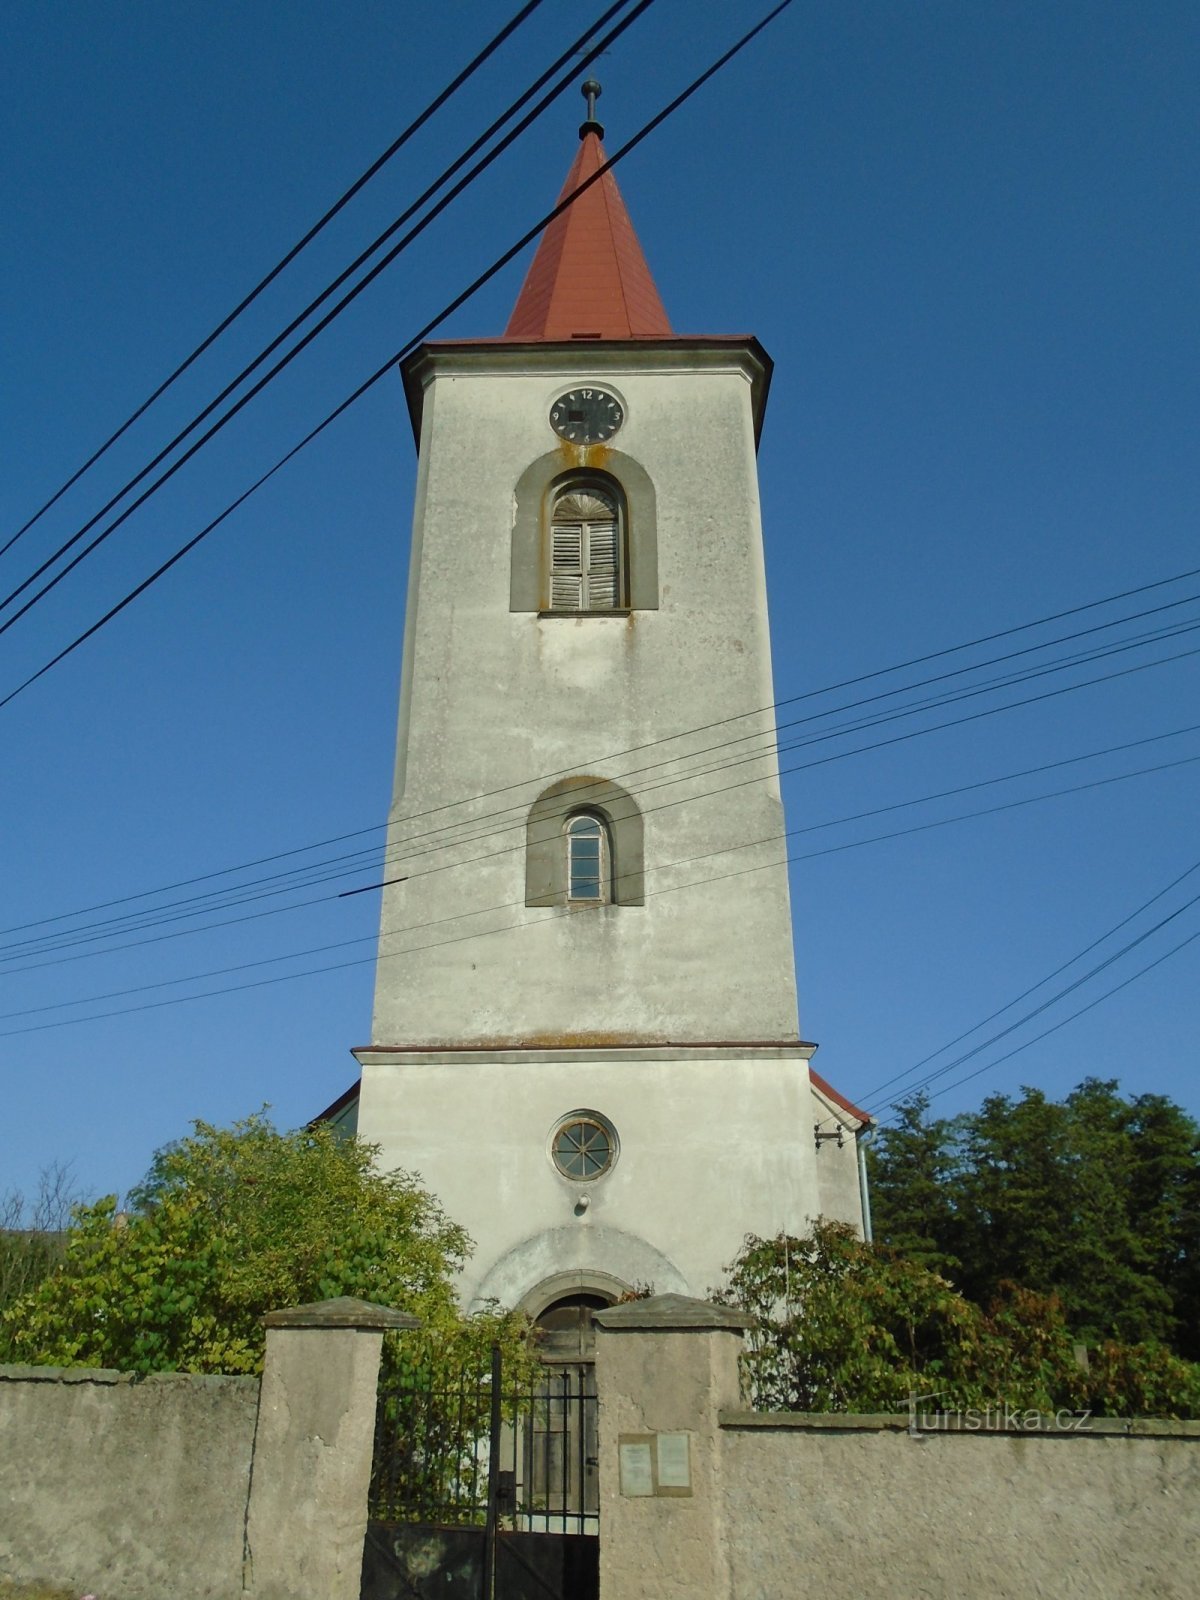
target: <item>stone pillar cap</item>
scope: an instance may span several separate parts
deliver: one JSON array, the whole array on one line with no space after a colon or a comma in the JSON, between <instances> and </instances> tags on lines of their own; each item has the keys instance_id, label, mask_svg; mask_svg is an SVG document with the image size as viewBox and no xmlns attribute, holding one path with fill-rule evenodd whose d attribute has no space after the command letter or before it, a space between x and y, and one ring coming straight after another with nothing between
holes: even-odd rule
<instances>
[{"instance_id":1,"label":"stone pillar cap","mask_svg":"<svg viewBox=\"0 0 1200 1600\"><path fill-rule=\"evenodd\" d=\"M333 1328L365 1330L415 1329L421 1326L420 1319L408 1313L353 1297L344 1296L324 1301L270 1312L263 1318L266 1328Z\"/></svg>"},{"instance_id":2,"label":"stone pillar cap","mask_svg":"<svg viewBox=\"0 0 1200 1600\"><path fill-rule=\"evenodd\" d=\"M739 1309L673 1293L668 1293L622 1303L593 1314L593 1321L605 1330L618 1331L652 1329L689 1331L741 1331L753 1326L755 1318Z\"/></svg>"}]
</instances>

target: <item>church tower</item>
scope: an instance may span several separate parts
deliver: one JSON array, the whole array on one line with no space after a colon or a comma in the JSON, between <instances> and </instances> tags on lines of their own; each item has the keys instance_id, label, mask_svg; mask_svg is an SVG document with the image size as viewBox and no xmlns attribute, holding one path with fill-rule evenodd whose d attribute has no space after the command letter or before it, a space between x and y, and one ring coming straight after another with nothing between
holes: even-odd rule
<instances>
[{"instance_id":1,"label":"church tower","mask_svg":"<svg viewBox=\"0 0 1200 1600\"><path fill-rule=\"evenodd\" d=\"M868 1120L812 1074L798 1025L783 817L774 747L773 694L755 456L772 366L755 337L675 335L612 174L607 172L590 83L588 117L561 199L595 179L545 230L503 337L425 344L402 368L419 456L396 759L371 1043L359 1050L358 1132L381 1145L383 1165L415 1171L477 1243L461 1289L468 1306L490 1299L540 1315L555 1305L606 1301L637 1285L703 1296L749 1233L799 1232L821 1212L861 1223L854 1135Z\"/></svg>"}]
</instances>

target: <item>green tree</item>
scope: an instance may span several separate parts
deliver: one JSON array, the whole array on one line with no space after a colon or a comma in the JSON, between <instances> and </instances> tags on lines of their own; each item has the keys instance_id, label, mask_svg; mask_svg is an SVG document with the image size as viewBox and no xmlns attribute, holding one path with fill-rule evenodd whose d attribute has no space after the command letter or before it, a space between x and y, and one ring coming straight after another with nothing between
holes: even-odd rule
<instances>
[{"instance_id":1,"label":"green tree","mask_svg":"<svg viewBox=\"0 0 1200 1600\"><path fill-rule=\"evenodd\" d=\"M527 1343L523 1320L513 1315L461 1316L451 1282L471 1247L467 1236L409 1174L375 1170L376 1148L322 1126L280 1134L261 1113L225 1130L197 1121L190 1135L158 1152L127 1213L118 1213L115 1196L76 1209L60 1265L4 1315L6 1338L16 1360L140 1371L253 1372L261 1368L264 1346L262 1316L275 1308L351 1294L421 1316L425 1332L406 1359L422 1363L471 1360L481 1368L493 1339L517 1353Z\"/></svg>"},{"instance_id":2,"label":"green tree","mask_svg":"<svg viewBox=\"0 0 1200 1600\"><path fill-rule=\"evenodd\" d=\"M1088 1079L1059 1103L1028 1087L1018 1098L991 1095L978 1110L949 1122L928 1120L927 1102L918 1097L902 1106L897 1126L881 1132L872 1163L876 1237L945 1272L972 1301L985 1308L1008 1281L1059 1299L1071 1331L1088 1341L1167 1342L1189 1358L1200 1354L1200 1128L1179 1106L1162 1096L1123 1097L1116 1082Z\"/></svg>"},{"instance_id":3,"label":"green tree","mask_svg":"<svg viewBox=\"0 0 1200 1600\"><path fill-rule=\"evenodd\" d=\"M763 1410L892 1411L903 1408L908 1396L934 1390L952 1392L957 1404L973 1404L983 1399L985 1350L983 1316L936 1273L895 1253L866 1246L842 1223L819 1222L809 1237L748 1238L717 1298L751 1312L754 1322L747 1335L744 1367L754 1405Z\"/></svg>"},{"instance_id":4,"label":"green tree","mask_svg":"<svg viewBox=\"0 0 1200 1600\"><path fill-rule=\"evenodd\" d=\"M952 1276L961 1266L961 1222L954 1204L957 1153L954 1124L949 1120L928 1118L928 1095L921 1094L899 1105L895 1123L881 1129L872 1143L867 1146L872 1216L876 1235L921 1265Z\"/></svg>"},{"instance_id":5,"label":"green tree","mask_svg":"<svg viewBox=\"0 0 1200 1600\"><path fill-rule=\"evenodd\" d=\"M956 1189L965 1245L965 1263L958 1283L977 1304L988 1300L1001 1282L1014 1281L1045 1293L1057 1291L1071 1274L1070 1228L1065 1226L1073 1211L1069 1190L1074 1177L1065 1110L1036 1090L1027 1090L1017 1103L1002 1095L988 1096L979 1112L957 1119L961 1153Z\"/></svg>"},{"instance_id":6,"label":"green tree","mask_svg":"<svg viewBox=\"0 0 1200 1600\"><path fill-rule=\"evenodd\" d=\"M1158 1344L1103 1342L1082 1369L1060 1301L1005 1283L985 1311L970 1301L940 1275L890 1249L866 1244L841 1223L818 1223L810 1238L748 1238L717 1298L742 1307L755 1318L747 1337L743 1369L751 1400L759 1410L902 1411L911 1397L927 1397L926 1410L1014 1406L1044 1411L1090 1410L1099 1415L1200 1416L1200 1369Z\"/></svg>"},{"instance_id":7,"label":"green tree","mask_svg":"<svg viewBox=\"0 0 1200 1600\"><path fill-rule=\"evenodd\" d=\"M1144 1268L1167 1292L1177 1333L1173 1342L1190 1360L1200 1360L1200 1126L1176 1104L1162 1095L1140 1095L1130 1104L1126 1135L1132 1147L1128 1171L1128 1204L1141 1247Z\"/></svg>"}]
</instances>

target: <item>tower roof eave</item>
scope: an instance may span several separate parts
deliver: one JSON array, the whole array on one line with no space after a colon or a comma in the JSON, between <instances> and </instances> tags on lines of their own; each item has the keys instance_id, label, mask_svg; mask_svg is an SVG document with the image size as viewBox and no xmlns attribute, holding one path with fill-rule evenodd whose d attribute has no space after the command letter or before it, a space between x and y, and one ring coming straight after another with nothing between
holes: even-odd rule
<instances>
[{"instance_id":1,"label":"tower roof eave","mask_svg":"<svg viewBox=\"0 0 1200 1600\"><path fill-rule=\"evenodd\" d=\"M432 366L448 363L495 372L545 367L576 374L584 356L588 371L597 374L638 366L644 357L657 368L695 365L707 356L712 364L722 364L741 352L750 388L756 447L759 441L773 370L773 360L754 334L726 335L672 335L656 338L529 340L502 337L429 341L415 348L400 364L414 438L419 452L426 380Z\"/></svg>"}]
</instances>

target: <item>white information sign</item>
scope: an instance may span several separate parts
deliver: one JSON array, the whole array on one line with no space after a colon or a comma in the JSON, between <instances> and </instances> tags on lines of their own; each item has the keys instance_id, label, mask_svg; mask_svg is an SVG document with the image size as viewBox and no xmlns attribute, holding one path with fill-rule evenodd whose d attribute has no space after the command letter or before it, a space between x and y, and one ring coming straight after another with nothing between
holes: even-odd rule
<instances>
[{"instance_id":1,"label":"white information sign","mask_svg":"<svg viewBox=\"0 0 1200 1600\"><path fill-rule=\"evenodd\" d=\"M665 1433L657 1435L657 1481L660 1489L691 1490L690 1473L689 1435L685 1433Z\"/></svg>"},{"instance_id":2,"label":"white information sign","mask_svg":"<svg viewBox=\"0 0 1200 1600\"><path fill-rule=\"evenodd\" d=\"M623 1496L640 1497L653 1496L655 1492L654 1482L652 1445L649 1439L623 1440L619 1444L620 1491Z\"/></svg>"}]
</instances>

